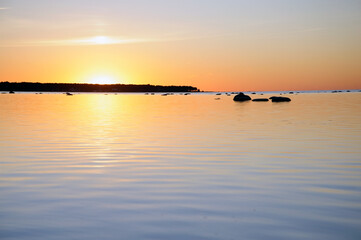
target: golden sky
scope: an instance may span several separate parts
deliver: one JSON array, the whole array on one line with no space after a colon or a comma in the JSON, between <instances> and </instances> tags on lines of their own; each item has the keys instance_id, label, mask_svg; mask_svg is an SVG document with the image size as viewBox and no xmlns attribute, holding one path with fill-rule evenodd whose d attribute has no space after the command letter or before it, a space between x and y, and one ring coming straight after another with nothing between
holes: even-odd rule
<instances>
[{"instance_id":1,"label":"golden sky","mask_svg":"<svg viewBox=\"0 0 361 240\"><path fill-rule=\"evenodd\" d=\"M130 1L102 0L65 0L61 1L21 0L0 0L0 81L21 82L72 82L179 85L192 85L202 90L223 91L309 90L326 89L361 89L361 1L353 0L304 0L300 1L268 0L243 1L239 0L173 0L134 0Z\"/></svg>"}]
</instances>

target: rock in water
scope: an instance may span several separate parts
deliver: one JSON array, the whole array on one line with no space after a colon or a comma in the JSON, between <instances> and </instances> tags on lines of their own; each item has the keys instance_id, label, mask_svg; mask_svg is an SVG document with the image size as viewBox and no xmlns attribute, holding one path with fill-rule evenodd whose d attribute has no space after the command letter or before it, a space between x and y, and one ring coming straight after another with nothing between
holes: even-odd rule
<instances>
[{"instance_id":1,"label":"rock in water","mask_svg":"<svg viewBox=\"0 0 361 240\"><path fill-rule=\"evenodd\" d=\"M272 102L290 102L291 100L291 99L287 97L283 97L273 96L272 97L268 98L272 100Z\"/></svg>"},{"instance_id":2,"label":"rock in water","mask_svg":"<svg viewBox=\"0 0 361 240\"><path fill-rule=\"evenodd\" d=\"M254 99L251 101L258 102L266 102L270 100L266 98L256 98L258 99Z\"/></svg>"},{"instance_id":3,"label":"rock in water","mask_svg":"<svg viewBox=\"0 0 361 240\"><path fill-rule=\"evenodd\" d=\"M241 92L232 99L235 101L248 101L252 99L247 95L246 95Z\"/></svg>"}]
</instances>

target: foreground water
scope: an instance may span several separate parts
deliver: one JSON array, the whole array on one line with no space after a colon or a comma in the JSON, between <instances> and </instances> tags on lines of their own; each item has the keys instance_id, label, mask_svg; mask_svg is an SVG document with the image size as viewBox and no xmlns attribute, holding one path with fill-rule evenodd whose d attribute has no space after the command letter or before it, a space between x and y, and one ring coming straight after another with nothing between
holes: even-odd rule
<instances>
[{"instance_id":1,"label":"foreground water","mask_svg":"<svg viewBox=\"0 0 361 240\"><path fill-rule=\"evenodd\" d=\"M69 96L57 94L30 94L0 95L0 239L7 239L173 239L361 239L361 93L309 94L292 95L291 103L233 102L232 97L211 95L169 96L129 94L112 95L84 94Z\"/></svg>"}]
</instances>

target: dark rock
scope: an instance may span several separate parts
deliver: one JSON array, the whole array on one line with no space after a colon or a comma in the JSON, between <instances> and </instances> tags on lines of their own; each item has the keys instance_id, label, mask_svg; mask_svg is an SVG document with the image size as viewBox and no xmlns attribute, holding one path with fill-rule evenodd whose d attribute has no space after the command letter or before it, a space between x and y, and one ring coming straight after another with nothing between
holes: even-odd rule
<instances>
[{"instance_id":1,"label":"dark rock","mask_svg":"<svg viewBox=\"0 0 361 240\"><path fill-rule=\"evenodd\" d=\"M252 93L250 94L257 94L254 92Z\"/></svg>"},{"instance_id":2,"label":"dark rock","mask_svg":"<svg viewBox=\"0 0 361 240\"><path fill-rule=\"evenodd\" d=\"M67 97L68 96L71 96L74 95L68 92L66 92Z\"/></svg>"},{"instance_id":3,"label":"dark rock","mask_svg":"<svg viewBox=\"0 0 361 240\"><path fill-rule=\"evenodd\" d=\"M9 94L14 94L16 92L12 91L9 91Z\"/></svg>"},{"instance_id":4,"label":"dark rock","mask_svg":"<svg viewBox=\"0 0 361 240\"><path fill-rule=\"evenodd\" d=\"M252 99L247 95L245 95L241 92L232 99L235 101L248 101Z\"/></svg>"},{"instance_id":5,"label":"dark rock","mask_svg":"<svg viewBox=\"0 0 361 240\"><path fill-rule=\"evenodd\" d=\"M289 91L289 94L293 94L295 93L291 91L290 93Z\"/></svg>"},{"instance_id":6,"label":"dark rock","mask_svg":"<svg viewBox=\"0 0 361 240\"><path fill-rule=\"evenodd\" d=\"M290 102L291 100L291 99L287 97L283 97L273 96L272 97L268 98L272 100L272 102Z\"/></svg>"},{"instance_id":7,"label":"dark rock","mask_svg":"<svg viewBox=\"0 0 361 240\"><path fill-rule=\"evenodd\" d=\"M252 99L252 101L257 102L267 102L270 100L266 98L255 98L257 99Z\"/></svg>"}]
</instances>

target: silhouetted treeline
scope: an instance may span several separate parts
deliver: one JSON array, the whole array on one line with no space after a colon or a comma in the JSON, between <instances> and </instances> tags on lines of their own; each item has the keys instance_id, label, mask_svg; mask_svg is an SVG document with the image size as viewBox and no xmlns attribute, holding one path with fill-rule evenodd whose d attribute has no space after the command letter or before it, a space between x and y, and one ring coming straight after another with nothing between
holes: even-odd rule
<instances>
[{"instance_id":1,"label":"silhouetted treeline","mask_svg":"<svg viewBox=\"0 0 361 240\"><path fill-rule=\"evenodd\" d=\"M173 86L148 85L108 84L88 84L66 83L40 83L24 82L18 83L4 82L0 82L0 91L19 91L42 92L190 92L199 91L196 87L188 86Z\"/></svg>"}]
</instances>

